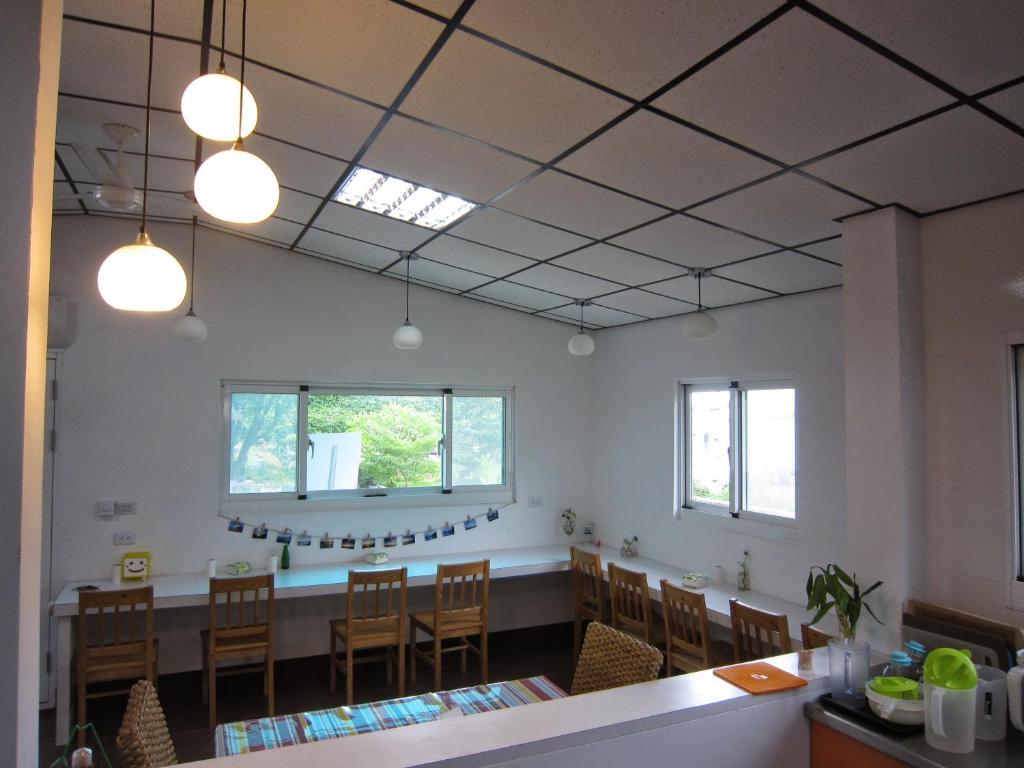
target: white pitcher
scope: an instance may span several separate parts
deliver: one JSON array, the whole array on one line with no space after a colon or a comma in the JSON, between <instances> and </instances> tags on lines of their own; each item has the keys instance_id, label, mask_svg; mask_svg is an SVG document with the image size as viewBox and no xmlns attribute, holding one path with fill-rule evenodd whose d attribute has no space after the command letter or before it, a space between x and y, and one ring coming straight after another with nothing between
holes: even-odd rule
<instances>
[{"instance_id":1,"label":"white pitcher","mask_svg":"<svg viewBox=\"0 0 1024 768\"><path fill-rule=\"evenodd\" d=\"M1007 677L1007 690L1011 724L1020 731L1024 731L1024 649L1017 651L1017 666L1010 670Z\"/></svg>"},{"instance_id":2,"label":"white pitcher","mask_svg":"<svg viewBox=\"0 0 1024 768\"><path fill-rule=\"evenodd\" d=\"M940 648L931 652L925 660L924 671L924 705L926 742L934 748L955 753L969 753L974 750L976 721L977 672L967 652L948 648Z\"/></svg>"},{"instance_id":3,"label":"white pitcher","mask_svg":"<svg viewBox=\"0 0 1024 768\"><path fill-rule=\"evenodd\" d=\"M981 740L998 741L1006 739L1007 703L1007 673L998 668L982 665L976 665L978 680L976 707L976 738Z\"/></svg>"}]
</instances>

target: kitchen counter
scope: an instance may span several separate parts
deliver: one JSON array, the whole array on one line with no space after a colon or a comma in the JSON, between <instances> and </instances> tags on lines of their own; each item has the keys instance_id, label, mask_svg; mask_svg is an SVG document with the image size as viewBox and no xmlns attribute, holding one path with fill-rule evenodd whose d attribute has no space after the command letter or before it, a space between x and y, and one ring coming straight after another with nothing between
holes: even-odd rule
<instances>
[{"instance_id":1,"label":"kitchen counter","mask_svg":"<svg viewBox=\"0 0 1024 768\"><path fill-rule=\"evenodd\" d=\"M818 701L804 703L804 714L810 720L830 728L913 768L1020 768L1024 763L1024 733L1008 726L1007 739L999 742L977 740L974 752L967 754L950 753L935 749L927 744L923 733L905 737L894 736L873 730L825 708Z\"/></svg>"}]
</instances>

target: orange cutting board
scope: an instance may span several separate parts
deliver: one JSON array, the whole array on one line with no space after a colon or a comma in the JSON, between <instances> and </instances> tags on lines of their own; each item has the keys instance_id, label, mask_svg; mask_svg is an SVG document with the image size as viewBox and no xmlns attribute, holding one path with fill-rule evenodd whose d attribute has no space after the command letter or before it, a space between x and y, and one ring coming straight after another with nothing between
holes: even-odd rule
<instances>
[{"instance_id":1,"label":"orange cutting board","mask_svg":"<svg viewBox=\"0 0 1024 768\"><path fill-rule=\"evenodd\" d=\"M753 662L736 666L714 669L715 675L752 694L762 694L791 689L807 685L807 681L801 678L784 671L766 662Z\"/></svg>"}]
</instances>

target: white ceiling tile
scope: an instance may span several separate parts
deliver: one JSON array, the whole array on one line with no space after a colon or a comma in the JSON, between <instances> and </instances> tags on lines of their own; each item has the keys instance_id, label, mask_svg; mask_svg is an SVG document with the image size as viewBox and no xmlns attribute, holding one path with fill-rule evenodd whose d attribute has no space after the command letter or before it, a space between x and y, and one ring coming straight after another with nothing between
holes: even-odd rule
<instances>
[{"instance_id":1,"label":"white ceiling tile","mask_svg":"<svg viewBox=\"0 0 1024 768\"><path fill-rule=\"evenodd\" d=\"M317 229L310 228L299 243L302 249L360 264L378 269L383 269L400 257L397 251Z\"/></svg>"},{"instance_id":2,"label":"white ceiling tile","mask_svg":"<svg viewBox=\"0 0 1024 768\"><path fill-rule=\"evenodd\" d=\"M466 25L591 79L637 98L643 98L678 75L768 13L778 4L772 0L729 0L711 3L688 0L647 0L624 3L602 3L598 13L592 0L478 0L467 15Z\"/></svg>"},{"instance_id":3,"label":"white ceiling tile","mask_svg":"<svg viewBox=\"0 0 1024 768\"><path fill-rule=\"evenodd\" d=\"M587 275L545 264L542 264L511 276L507 279L518 284L527 285L574 298L589 298L621 289L620 285Z\"/></svg>"},{"instance_id":4,"label":"white ceiling tile","mask_svg":"<svg viewBox=\"0 0 1024 768\"><path fill-rule=\"evenodd\" d=\"M249 10L249 26L247 32L247 54L256 60L270 63L321 83L385 105L391 103L423 59L444 27L439 22L384 0L305 0L299 13L294 4L275 2L251 3ZM237 51L237 32L241 23L235 16L241 7L228 9L229 48Z\"/></svg>"},{"instance_id":5,"label":"white ceiling tile","mask_svg":"<svg viewBox=\"0 0 1024 768\"><path fill-rule=\"evenodd\" d=\"M447 131L425 126L410 119L396 115L387 125L362 161L361 165L476 202L486 202L532 172L536 166L475 141Z\"/></svg>"},{"instance_id":6,"label":"white ceiling tile","mask_svg":"<svg viewBox=\"0 0 1024 768\"><path fill-rule=\"evenodd\" d=\"M1004 116L1024 127L1024 84L997 93L982 100L984 104Z\"/></svg>"},{"instance_id":7,"label":"white ceiling tile","mask_svg":"<svg viewBox=\"0 0 1024 768\"><path fill-rule=\"evenodd\" d=\"M511 303L475 294L468 293L463 295L465 298L500 307L522 313L532 315L533 311L528 308Z\"/></svg>"},{"instance_id":8,"label":"white ceiling tile","mask_svg":"<svg viewBox=\"0 0 1024 768\"><path fill-rule=\"evenodd\" d=\"M711 267L761 253L773 248L768 244L683 215L672 216L613 239L612 242L691 267Z\"/></svg>"},{"instance_id":9,"label":"white ceiling tile","mask_svg":"<svg viewBox=\"0 0 1024 768\"><path fill-rule=\"evenodd\" d=\"M276 217L304 224L309 221L321 199L316 197L281 187L278 207L274 213Z\"/></svg>"},{"instance_id":10,"label":"white ceiling tile","mask_svg":"<svg viewBox=\"0 0 1024 768\"><path fill-rule=\"evenodd\" d=\"M343 159L352 158L384 114L382 110L258 66L246 66L246 85L251 91L258 104L258 132Z\"/></svg>"},{"instance_id":11,"label":"white ceiling tile","mask_svg":"<svg viewBox=\"0 0 1024 768\"><path fill-rule=\"evenodd\" d=\"M271 167L281 184L320 198L329 193L344 172L347 166L339 161L258 135L253 135L245 140L245 148L262 159ZM204 157L208 157L216 151L223 151L223 145L214 145L207 141L204 145Z\"/></svg>"},{"instance_id":12,"label":"white ceiling tile","mask_svg":"<svg viewBox=\"0 0 1024 768\"><path fill-rule=\"evenodd\" d=\"M571 297L561 296L545 291L504 281L498 281L474 290L471 295L489 298L510 304L531 309L549 309L566 303Z\"/></svg>"},{"instance_id":13,"label":"white ceiling tile","mask_svg":"<svg viewBox=\"0 0 1024 768\"><path fill-rule=\"evenodd\" d=\"M192 190L194 185L194 163L189 161L150 157L149 162L149 189L179 192L184 192ZM125 154L125 163L135 187L142 190L144 179L144 156L140 154ZM115 152L106 152L106 157L111 163L115 162Z\"/></svg>"},{"instance_id":14,"label":"white ceiling tile","mask_svg":"<svg viewBox=\"0 0 1024 768\"><path fill-rule=\"evenodd\" d=\"M623 111L627 103L505 50L461 32L455 32L401 107L402 111L542 161L549 160Z\"/></svg>"},{"instance_id":15,"label":"white ceiling tile","mask_svg":"<svg viewBox=\"0 0 1024 768\"><path fill-rule=\"evenodd\" d=\"M149 3L115 3L108 0L65 0L63 7L64 14L83 17L148 30L150 23ZM155 8L155 27L158 32L199 40L202 34L203 0L174 0L174 2L157 2Z\"/></svg>"},{"instance_id":16,"label":"white ceiling tile","mask_svg":"<svg viewBox=\"0 0 1024 768\"><path fill-rule=\"evenodd\" d=\"M657 100L653 105L784 162L797 163L953 101L948 95L801 10L788 13L718 59Z\"/></svg>"},{"instance_id":17,"label":"white ceiling tile","mask_svg":"<svg viewBox=\"0 0 1024 768\"><path fill-rule=\"evenodd\" d=\"M70 184L58 181L53 183L53 207L54 211L65 210L81 211L81 207L77 199L72 197L75 193ZM79 189L79 194L84 190Z\"/></svg>"},{"instance_id":18,"label":"white ceiling tile","mask_svg":"<svg viewBox=\"0 0 1024 768\"><path fill-rule=\"evenodd\" d=\"M201 215L201 220L223 230L236 233L290 247L301 231L300 225L273 217L261 222L253 224L227 224L206 215ZM201 243L197 245L197 249L202 248Z\"/></svg>"},{"instance_id":19,"label":"white ceiling tile","mask_svg":"<svg viewBox=\"0 0 1024 768\"><path fill-rule=\"evenodd\" d=\"M735 229L785 245L792 245L840 233L835 219L867 208L864 203L799 175L788 173L691 210L692 214Z\"/></svg>"},{"instance_id":20,"label":"white ceiling tile","mask_svg":"<svg viewBox=\"0 0 1024 768\"><path fill-rule=\"evenodd\" d=\"M579 323L578 318L574 319L554 314L550 312L540 312L535 314L535 316L552 320L564 325L579 328ZM588 322L584 322L584 327L591 330L600 328L600 326Z\"/></svg>"},{"instance_id":21,"label":"white ceiling tile","mask_svg":"<svg viewBox=\"0 0 1024 768\"><path fill-rule=\"evenodd\" d=\"M1019 189L1024 187L1024 139L969 107L961 107L809 166L807 171L883 203L897 202L923 213Z\"/></svg>"},{"instance_id":22,"label":"white ceiling tile","mask_svg":"<svg viewBox=\"0 0 1024 768\"><path fill-rule=\"evenodd\" d=\"M66 146L59 146L56 151L68 175L68 180L78 183L87 182L100 182L104 177L97 179L92 171L86 165L72 147ZM54 169L55 179L64 180L64 174L59 166L55 165ZM108 166L101 158L97 164L97 170L106 173Z\"/></svg>"},{"instance_id":23,"label":"white ceiling tile","mask_svg":"<svg viewBox=\"0 0 1024 768\"><path fill-rule=\"evenodd\" d=\"M346 260L341 257L322 253L317 251L296 247L294 252L311 257L371 273L377 273L381 267Z\"/></svg>"},{"instance_id":24,"label":"white ceiling tile","mask_svg":"<svg viewBox=\"0 0 1024 768\"><path fill-rule=\"evenodd\" d=\"M662 209L553 170L548 170L504 196L496 203L497 207L592 237L602 238L649 220L665 213Z\"/></svg>"},{"instance_id":25,"label":"white ceiling tile","mask_svg":"<svg viewBox=\"0 0 1024 768\"><path fill-rule=\"evenodd\" d=\"M696 305L675 299L641 290L630 290L600 298L598 304L629 312L649 318L657 318L680 314L696 310Z\"/></svg>"},{"instance_id":26,"label":"white ceiling tile","mask_svg":"<svg viewBox=\"0 0 1024 768\"><path fill-rule=\"evenodd\" d=\"M594 324L601 327L608 327L636 322L645 318L638 315L595 304L584 308L584 315L585 325ZM570 305L552 310L545 314L560 316L578 323L579 317L579 307Z\"/></svg>"},{"instance_id":27,"label":"white ceiling tile","mask_svg":"<svg viewBox=\"0 0 1024 768\"><path fill-rule=\"evenodd\" d=\"M897 3L873 3L860 0L818 0L817 5L861 32L947 82L969 93L974 93L1018 76L1024 69L1024 4L1016 0L987 0L981 4L959 0L903 0Z\"/></svg>"},{"instance_id":28,"label":"white ceiling tile","mask_svg":"<svg viewBox=\"0 0 1024 768\"><path fill-rule=\"evenodd\" d=\"M783 293L792 293L842 284L842 268L825 262L789 251L785 251L756 258L736 264L716 269L714 274Z\"/></svg>"},{"instance_id":29,"label":"white ceiling tile","mask_svg":"<svg viewBox=\"0 0 1024 768\"><path fill-rule=\"evenodd\" d=\"M776 171L778 167L649 112L640 111L614 127L561 162L559 166L591 179L674 208L681 208Z\"/></svg>"},{"instance_id":30,"label":"white ceiling tile","mask_svg":"<svg viewBox=\"0 0 1024 768\"><path fill-rule=\"evenodd\" d=\"M702 280L700 300L703 306L712 308L771 297L775 294L755 288L742 285L710 275ZM698 301L698 288L696 278L687 276L648 286L646 290L686 301L696 305Z\"/></svg>"},{"instance_id":31,"label":"white ceiling tile","mask_svg":"<svg viewBox=\"0 0 1024 768\"><path fill-rule=\"evenodd\" d=\"M447 235L443 235L417 250L420 255L450 265L496 277L500 277L530 265L532 260L503 251Z\"/></svg>"},{"instance_id":32,"label":"white ceiling tile","mask_svg":"<svg viewBox=\"0 0 1024 768\"><path fill-rule=\"evenodd\" d=\"M426 281L456 291L465 291L489 281L489 277L484 275L468 271L429 260L425 258L421 258L412 262L411 267L412 278ZM404 278L405 274L405 262L400 262L389 268L388 273Z\"/></svg>"},{"instance_id":33,"label":"white ceiling tile","mask_svg":"<svg viewBox=\"0 0 1024 768\"><path fill-rule=\"evenodd\" d=\"M580 237L494 209L484 209L470 216L464 221L451 229L452 234L537 259L544 259L586 244L591 240Z\"/></svg>"},{"instance_id":34,"label":"white ceiling tile","mask_svg":"<svg viewBox=\"0 0 1024 768\"><path fill-rule=\"evenodd\" d=\"M570 268L606 279L629 285L636 285L665 279L685 273L685 269L681 266L638 254L603 243L599 243L554 260L552 264Z\"/></svg>"},{"instance_id":35,"label":"white ceiling tile","mask_svg":"<svg viewBox=\"0 0 1024 768\"><path fill-rule=\"evenodd\" d=\"M332 201L327 204L314 223L316 227L393 249L412 250L432 234L432 230Z\"/></svg>"},{"instance_id":36,"label":"white ceiling tile","mask_svg":"<svg viewBox=\"0 0 1024 768\"><path fill-rule=\"evenodd\" d=\"M842 264L842 243L841 238L837 237L826 241L809 245L804 245L800 246L800 250L829 260L838 264Z\"/></svg>"}]
</instances>

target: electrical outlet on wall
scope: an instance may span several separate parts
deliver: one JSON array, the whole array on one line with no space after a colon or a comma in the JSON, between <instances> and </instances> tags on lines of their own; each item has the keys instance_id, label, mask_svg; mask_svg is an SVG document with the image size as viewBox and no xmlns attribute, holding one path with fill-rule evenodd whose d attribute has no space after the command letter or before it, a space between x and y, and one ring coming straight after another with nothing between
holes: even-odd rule
<instances>
[{"instance_id":1,"label":"electrical outlet on wall","mask_svg":"<svg viewBox=\"0 0 1024 768\"><path fill-rule=\"evenodd\" d=\"M116 546L127 546L136 544L136 533L129 531L124 532L117 532L113 534L113 544Z\"/></svg>"},{"instance_id":2,"label":"electrical outlet on wall","mask_svg":"<svg viewBox=\"0 0 1024 768\"><path fill-rule=\"evenodd\" d=\"M137 502L132 502L118 501L114 503L114 515L132 515L137 513Z\"/></svg>"},{"instance_id":3,"label":"electrical outlet on wall","mask_svg":"<svg viewBox=\"0 0 1024 768\"><path fill-rule=\"evenodd\" d=\"M544 499L540 496L529 496L528 499L528 508L542 508L544 504Z\"/></svg>"},{"instance_id":4,"label":"electrical outlet on wall","mask_svg":"<svg viewBox=\"0 0 1024 768\"><path fill-rule=\"evenodd\" d=\"M115 513L115 502L112 500L101 500L97 502L95 507L97 516L105 519L112 518Z\"/></svg>"}]
</instances>

